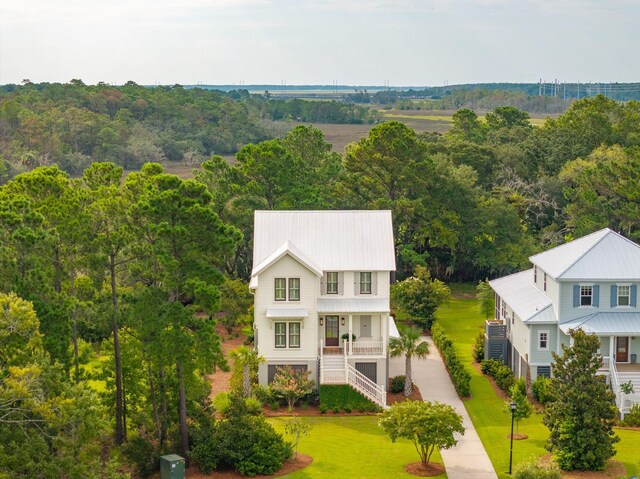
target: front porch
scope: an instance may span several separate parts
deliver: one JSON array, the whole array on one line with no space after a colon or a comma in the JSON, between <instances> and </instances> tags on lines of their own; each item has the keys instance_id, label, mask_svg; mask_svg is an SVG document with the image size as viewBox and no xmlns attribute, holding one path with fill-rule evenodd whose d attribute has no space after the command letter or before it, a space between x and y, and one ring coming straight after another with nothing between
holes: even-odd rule
<instances>
[{"instance_id":1,"label":"front porch","mask_svg":"<svg viewBox=\"0 0 640 479\"><path fill-rule=\"evenodd\" d=\"M375 356L386 357L388 344L385 338L389 338L389 313L372 313L366 314L343 313L319 315L318 328L319 346L318 355L344 354L346 356Z\"/></svg>"}]
</instances>

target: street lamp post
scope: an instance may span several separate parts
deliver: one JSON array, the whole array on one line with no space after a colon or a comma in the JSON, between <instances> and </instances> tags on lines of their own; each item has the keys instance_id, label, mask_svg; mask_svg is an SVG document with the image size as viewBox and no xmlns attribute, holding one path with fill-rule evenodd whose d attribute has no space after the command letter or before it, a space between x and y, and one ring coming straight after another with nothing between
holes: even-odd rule
<instances>
[{"instance_id":1,"label":"street lamp post","mask_svg":"<svg viewBox=\"0 0 640 479\"><path fill-rule=\"evenodd\" d=\"M513 449L513 441L514 419L515 413L517 406L517 405L513 400L510 404L511 416L512 421L511 422L510 448L510 456L509 471L509 475L513 474L512 473L512 469Z\"/></svg>"}]
</instances>

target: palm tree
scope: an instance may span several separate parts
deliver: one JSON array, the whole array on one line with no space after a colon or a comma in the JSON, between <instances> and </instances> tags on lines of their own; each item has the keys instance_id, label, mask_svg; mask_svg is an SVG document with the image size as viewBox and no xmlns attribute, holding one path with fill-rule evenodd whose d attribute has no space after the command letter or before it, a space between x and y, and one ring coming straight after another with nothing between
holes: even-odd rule
<instances>
[{"instance_id":1,"label":"palm tree","mask_svg":"<svg viewBox=\"0 0 640 479\"><path fill-rule=\"evenodd\" d=\"M264 361L263 356L258 356L256 352L246 346L240 346L230 352L230 356L234 361L234 373L231 381L236 382L236 386L242 393L244 397L251 397L251 384L257 373L258 365ZM242 382L241 387L237 382L241 376Z\"/></svg>"},{"instance_id":2,"label":"palm tree","mask_svg":"<svg viewBox=\"0 0 640 479\"><path fill-rule=\"evenodd\" d=\"M389 349L391 357L396 357L405 355L405 380L404 395L408 397L412 394L413 389L412 380L412 364L411 362L413 357L424 358L429 354L429 346L427 342L420 339L422 333L420 329L416 327L405 327L399 327L400 337L391 339L389 345Z\"/></svg>"}]
</instances>

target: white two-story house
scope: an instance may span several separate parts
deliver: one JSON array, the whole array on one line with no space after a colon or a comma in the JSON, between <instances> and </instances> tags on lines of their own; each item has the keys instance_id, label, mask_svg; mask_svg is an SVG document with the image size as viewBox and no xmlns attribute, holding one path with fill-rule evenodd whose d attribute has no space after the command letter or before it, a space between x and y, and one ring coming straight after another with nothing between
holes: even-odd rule
<instances>
[{"instance_id":1,"label":"white two-story house","mask_svg":"<svg viewBox=\"0 0 640 479\"><path fill-rule=\"evenodd\" d=\"M624 415L634 402L640 402L640 366L637 359L640 354L640 307L638 303L638 286L640 282L640 246L609 229L604 229L529 258L534 268L491 281L496 300L495 321L486 323L487 354L494 357L500 355L509 364L517 377L551 376L552 352L562 354L562 345L571 345L570 331L579 328L590 334L598 335L600 342L600 354L604 357L601 373L612 386L617 395L618 405ZM634 385L635 394L621 394L620 385L629 381Z\"/></svg>"},{"instance_id":2,"label":"white two-story house","mask_svg":"<svg viewBox=\"0 0 640 479\"><path fill-rule=\"evenodd\" d=\"M267 360L259 366L259 382L264 385L270 383L279 367L288 366L300 371L305 371L318 383L349 384L381 404L385 399L388 380L388 343L390 334L397 336L397 331L390 313L390 275L395 269L395 255L391 211L255 211L254 223L253 266L250 287L254 293L254 317L255 343L258 354Z\"/></svg>"}]
</instances>

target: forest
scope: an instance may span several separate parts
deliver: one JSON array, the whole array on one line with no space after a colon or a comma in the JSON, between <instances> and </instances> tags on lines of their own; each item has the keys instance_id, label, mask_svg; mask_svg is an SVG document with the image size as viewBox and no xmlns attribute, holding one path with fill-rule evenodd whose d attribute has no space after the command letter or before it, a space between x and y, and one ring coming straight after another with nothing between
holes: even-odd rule
<instances>
[{"instance_id":1,"label":"forest","mask_svg":"<svg viewBox=\"0 0 640 479\"><path fill-rule=\"evenodd\" d=\"M210 384L205 374L227 366L215 328L218 322L241 321L253 301L245 284L251 270L253 212L257 209L390 209L393 213L399 280L412 275L417 267L427 267L433 277L447 281L475 281L525 268L529 255L605 226L639 240L640 102L620 103L601 95L573 102L566 112L538 127L531 126L528 113L511 106L497 107L482 120L470 109L458 109L446 134L417 133L399 122L374 125L368 136L349 146L344 155L332 151L319 129L300 125L278 138L270 138L261 122L269 108L237 91L228 94L173 88L148 89L131 84L116 89L102 85L26 85L0 93L0 153L4 166L0 198L0 374L0 477L70 478L121 477L120 464L143 461L169 450L186 454L198 446L198 426L208 414ZM164 157L182 160L190 150L205 158L190 180L165 173L157 161ZM238 149L233 164L216 154L224 143L227 153Z\"/></svg>"}]
</instances>

